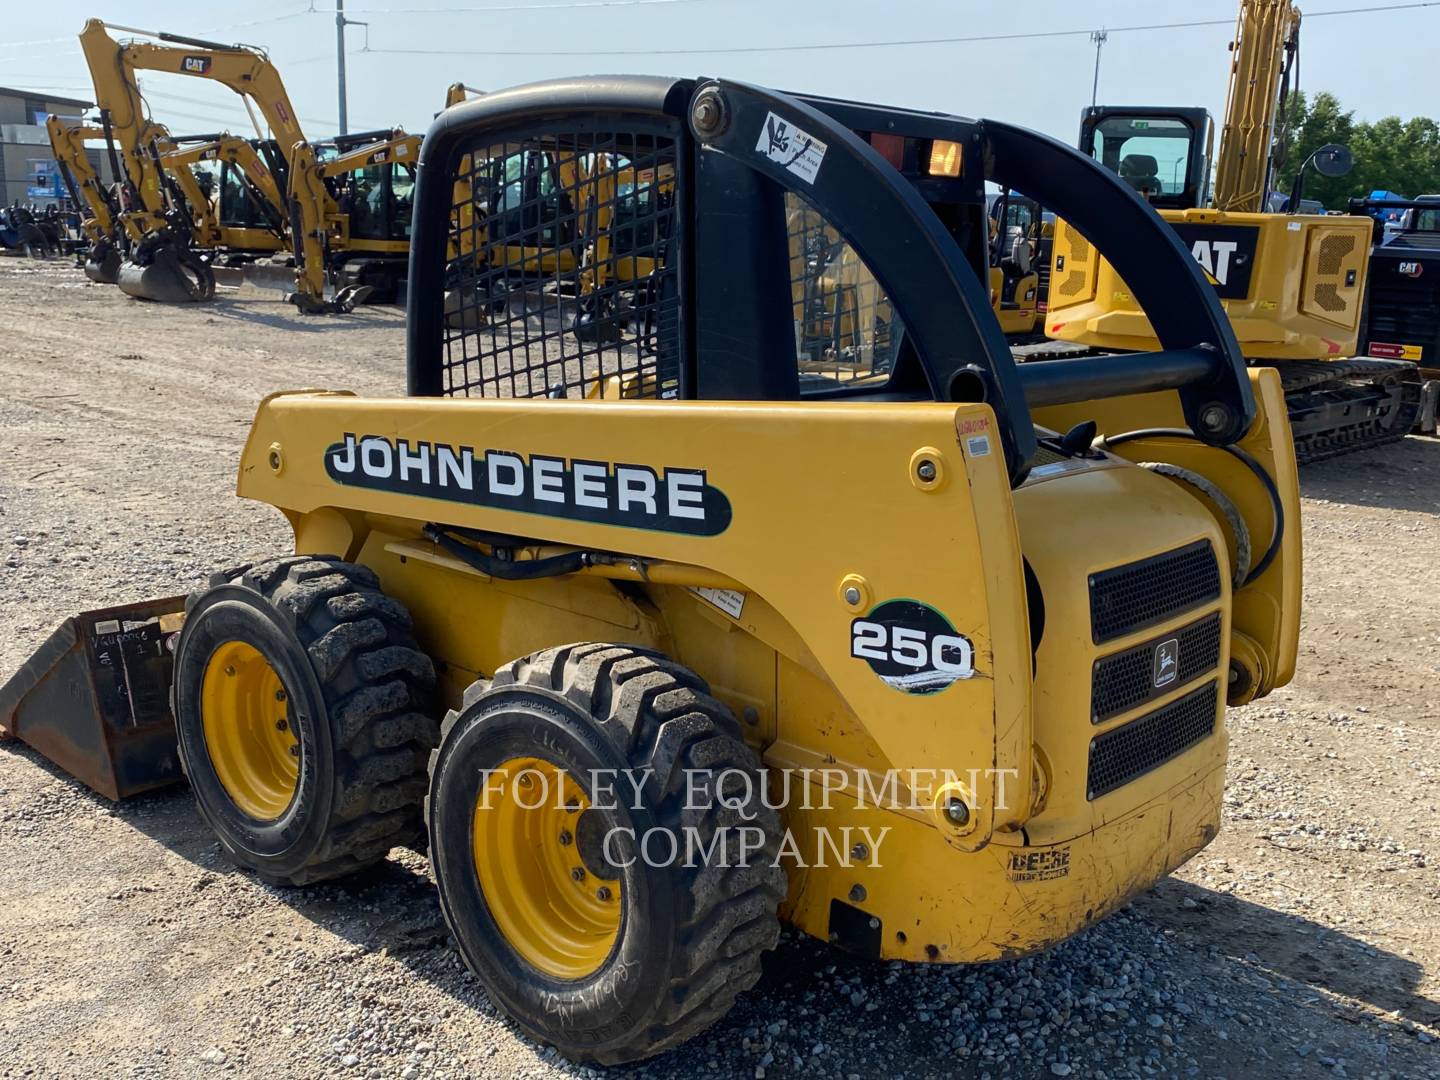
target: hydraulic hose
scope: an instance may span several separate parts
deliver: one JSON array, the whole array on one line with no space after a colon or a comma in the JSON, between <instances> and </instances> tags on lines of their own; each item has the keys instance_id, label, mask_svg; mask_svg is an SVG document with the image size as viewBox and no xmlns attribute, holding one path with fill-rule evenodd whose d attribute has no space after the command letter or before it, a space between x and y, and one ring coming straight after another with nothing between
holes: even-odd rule
<instances>
[{"instance_id":1,"label":"hydraulic hose","mask_svg":"<svg viewBox=\"0 0 1440 1080\"><path fill-rule=\"evenodd\" d=\"M1251 584L1263 574L1278 556L1286 525L1283 503L1278 488L1273 479L1253 456L1236 446L1229 444L1216 447L1240 461L1259 479L1270 500L1274 525L1273 533L1268 547L1257 563L1248 572L1241 583L1241 587ZM1103 436L1094 442L1095 449L1104 450L1130 442L1154 438L1177 438L1195 441L1207 446L1193 431L1183 428L1150 428L1132 431L1113 436Z\"/></svg>"},{"instance_id":2,"label":"hydraulic hose","mask_svg":"<svg viewBox=\"0 0 1440 1080\"><path fill-rule=\"evenodd\" d=\"M424 526L423 535L457 558L483 573L495 578L507 580L525 580L574 573L590 565L590 552L574 551L541 559L525 560L513 560L482 552L458 540L445 528L432 523Z\"/></svg>"}]
</instances>

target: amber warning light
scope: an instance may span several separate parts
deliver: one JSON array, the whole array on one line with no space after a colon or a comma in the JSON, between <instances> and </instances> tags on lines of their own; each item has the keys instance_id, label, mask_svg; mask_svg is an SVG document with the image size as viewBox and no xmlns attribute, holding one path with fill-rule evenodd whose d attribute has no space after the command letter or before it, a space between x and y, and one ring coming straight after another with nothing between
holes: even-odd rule
<instances>
[{"instance_id":1,"label":"amber warning light","mask_svg":"<svg viewBox=\"0 0 1440 1080\"><path fill-rule=\"evenodd\" d=\"M962 147L958 142L937 139L932 143L927 172L932 176L956 177L960 176L963 157Z\"/></svg>"}]
</instances>

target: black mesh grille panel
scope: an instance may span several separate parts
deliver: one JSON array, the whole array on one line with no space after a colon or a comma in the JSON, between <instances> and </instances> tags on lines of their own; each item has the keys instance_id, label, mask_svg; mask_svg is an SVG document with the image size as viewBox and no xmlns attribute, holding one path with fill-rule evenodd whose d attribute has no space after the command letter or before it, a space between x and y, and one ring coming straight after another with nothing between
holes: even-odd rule
<instances>
[{"instance_id":1,"label":"black mesh grille panel","mask_svg":"<svg viewBox=\"0 0 1440 1080\"><path fill-rule=\"evenodd\" d=\"M1169 761L1209 736L1215 730L1218 682L1212 681L1179 699L1147 715L1091 739L1086 797L1092 800L1130 782Z\"/></svg>"},{"instance_id":2,"label":"black mesh grille panel","mask_svg":"<svg viewBox=\"0 0 1440 1080\"><path fill-rule=\"evenodd\" d=\"M1095 573L1089 579L1093 641L1098 644L1153 625L1180 613L1216 599L1220 596L1221 584L1216 556L1208 540L1201 541L1127 565Z\"/></svg>"},{"instance_id":3,"label":"black mesh grille panel","mask_svg":"<svg viewBox=\"0 0 1440 1080\"><path fill-rule=\"evenodd\" d=\"M1357 241L1353 235L1333 234L1323 238L1320 244L1316 270L1322 275L1332 275L1340 272L1344 261L1354 250Z\"/></svg>"},{"instance_id":4,"label":"black mesh grille panel","mask_svg":"<svg viewBox=\"0 0 1440 1080\"><path fill-rule=\"evenodd\" d=\"M1330 283L1321 283L1316 285L1314 292L1314 298L1318 307L1325 311L1333 313L1344 311L1347 306L1345 299L1340 296L1337 285Z\"/></svg>"},{"instance_id":5,"label":"black mesh grille panel","mask_svg":"<svg viewBox=\"0 0 1440 1080\"><path fill-rule=\"evenodd\" d=\"M675 397L679 378L679 302L676 215L677 162L674 140L661 133L548 131L528 128L523 137L474 145L458 167L445 307L443 393L453 396L516 397Z\"/></svg>"},{"instance_id":6,"label":"black mesh grille panel","mask_svg":"<svg viewBox=\"0 0 1440 1080\"><path fill-rule=\"evenodd\" d=\"M1092 691L1092 722L1099 722L1135 708L1173 688L1184 685L1219 664L1221 620L1218 612L1189 625L1118 653L1097 659L1094 665Z\"/></svg>"}]
</instances>

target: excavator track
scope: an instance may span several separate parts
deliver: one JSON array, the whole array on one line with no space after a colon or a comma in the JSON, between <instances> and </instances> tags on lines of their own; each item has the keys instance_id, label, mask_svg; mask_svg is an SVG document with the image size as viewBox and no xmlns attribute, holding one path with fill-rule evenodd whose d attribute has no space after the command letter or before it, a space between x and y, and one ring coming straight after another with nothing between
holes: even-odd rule
<instances>
[{"instance_id":1,"label":"excavator track","mask_svg":"<svg viewBox=\"0 0 1440 1080\"><path fill-rule=\"evenodd\" d=\"M1304 464L1399 441L1414 429L1421 410L1422 382L1418 369L1412 363L1367 357L1342 360L1268 361L1281 375L1294 437L1297 463Z\"/></svg>"},{"instance_id":2,"label":"excavator track","mask_svg":"<svg viewBox=\"0 0 1440 1080\"><path fill-rule=\"evenodd\" d=\"M1251 361L1256 366L1273 366L1280 374L1288 407L1298 464L1305 464L1398 441L1414 430L1422 410L1422 377L1414 363L1370 357L1358 357L1340 360L1275 360ZM1018 363L1073 359L1102 351L1086 346L1057 340L1039 344L1012 347L1012 353Z\"/></svg>"}]
</instances>

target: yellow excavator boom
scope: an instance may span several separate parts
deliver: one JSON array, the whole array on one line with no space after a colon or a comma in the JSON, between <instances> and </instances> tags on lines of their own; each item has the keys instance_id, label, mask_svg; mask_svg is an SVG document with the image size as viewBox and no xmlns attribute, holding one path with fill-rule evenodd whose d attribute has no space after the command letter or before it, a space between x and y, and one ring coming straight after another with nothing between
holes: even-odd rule
<instances>
[{"instance_id":1,"label":"yellow excavator boom","mask_svg":"<svg viewBox=\"0 0 1440 1080\"><path fill-rule=\"evenodd\" d=\"M1277 90L1283 83L1285 68L1297 51L1301 13L1289 0L1241 0L1234 39L1225 114L1216 169L1215 206L1224 212L1262 212L1270 180L1271 149L1283 100Z\"/></svg>"},{"instance_id":2,"label":"yellow excavator boom","mask_svg":"<svg viewBox=\"0 0 1440 1080\"><path fill-rule=\"evenodd\" d=\"M86 154L85 142L104 140L104 130L87 124L70 124L53 114L46 117L46 128L53 154L74 194L82 201L88 214L82 218L81 229L92 243L98 243L111 237L116 224L109 194Z\"/></svg>"}]
</instances>

